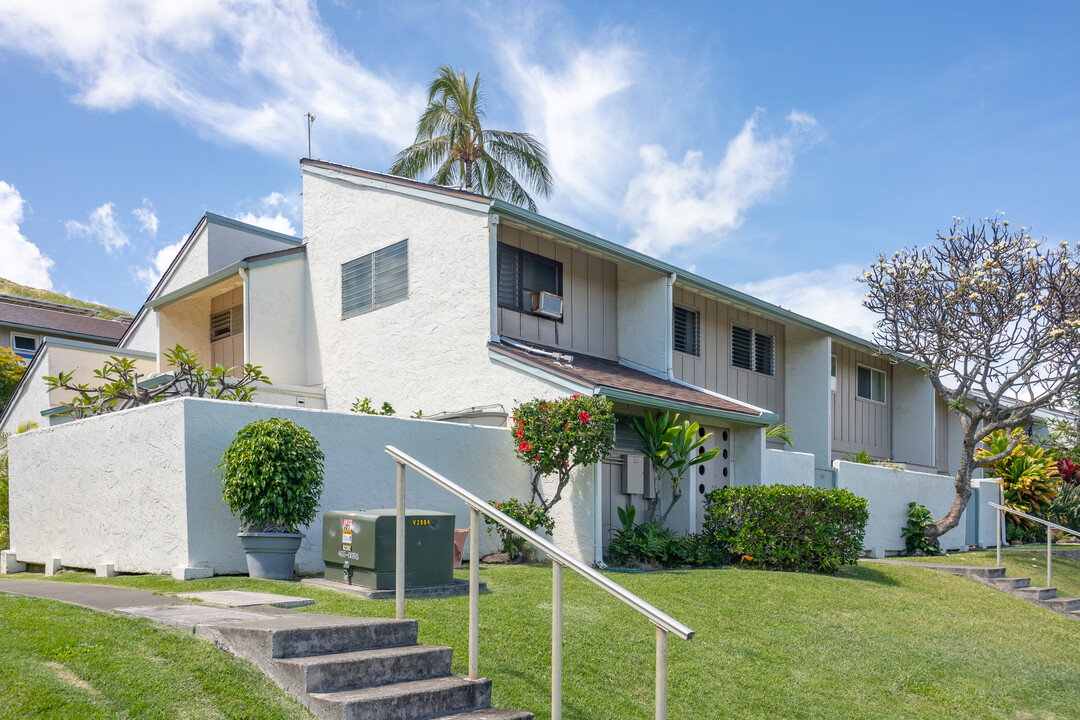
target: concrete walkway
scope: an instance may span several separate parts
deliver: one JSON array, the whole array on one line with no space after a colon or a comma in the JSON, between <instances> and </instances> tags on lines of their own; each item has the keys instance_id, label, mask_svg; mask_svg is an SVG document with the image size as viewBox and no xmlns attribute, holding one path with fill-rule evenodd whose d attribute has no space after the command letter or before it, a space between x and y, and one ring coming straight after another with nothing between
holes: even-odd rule
<instances>
[{"instance_id":1,"label":"concrete walkway","mask_svg":"<svg viewBox=\"0 0 1080 720\"><path fill-rule=\"evenodd\" d=\"M11 594L51 599L69 603L101 611L113 611L119 608L144 607L185 604L189 601L167 596L155 595L148 591L90 584L32 580L8 580L0 579L0 592Z\"/></svg>"}]
</instances>

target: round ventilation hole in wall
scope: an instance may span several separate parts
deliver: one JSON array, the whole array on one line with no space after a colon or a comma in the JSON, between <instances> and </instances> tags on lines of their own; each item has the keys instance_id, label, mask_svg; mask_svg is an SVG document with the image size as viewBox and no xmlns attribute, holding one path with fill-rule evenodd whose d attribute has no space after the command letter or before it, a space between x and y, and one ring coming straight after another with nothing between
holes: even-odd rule
<instances>
[{"instance_id":1,"label":"round ventilation hole in wall","mask_svg":"<svg viewBox=\"0 0 1080 720\"><path fill-rule=\"evenodd\" d=\"M722 434L722 438L725 443L728 439L728 432L725 430Z\"/></svg>"},{"instance_id":2,"label":"round ventilation hole in wall","mask_svg":"<svg viewBox=\"0 0 1080 720\"><path fill-rule=\"evenodd\" d=\"M704 484L699 484L699 494L704 494L705 492L705 488Z\"/></svg>"},{"instance_id":3,"label":"round ventilation hole in wall","mask_svg":"<svg viewBox=\"0 0 1080 720\"><path fill-rule=\"evenodd\" d=\"M724 477L727 477L728 475L728 468L726 467L724 467L722 473Z\"/></svg>"},{"instance_id":4,"label":"round ventilation hole in wall","mask_svg":"<svg viewBox=\"0 0 1080 720\"><path fill-rule=\"evenodd\" d=\"M703 476L705 473L705 469L704 465L699 465L698 468L698 473Z\"/></svg>"},{"instance_id":5,"label":"round ventilation hole in wall","mask_svg":"<svg viewBox=\"0 0 1080 720\"><path fill-rule=\"evenodd\" d=\"M722 453L722 457L725 459L729 458L728 457L728 451L727 449L723 449Z\"/></svg>"}]
</instances>

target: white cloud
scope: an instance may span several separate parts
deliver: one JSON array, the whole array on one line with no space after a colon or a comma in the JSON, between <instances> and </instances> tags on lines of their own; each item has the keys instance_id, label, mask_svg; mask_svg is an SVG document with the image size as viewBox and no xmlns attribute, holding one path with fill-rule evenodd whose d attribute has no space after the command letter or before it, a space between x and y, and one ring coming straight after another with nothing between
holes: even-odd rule
<instances>
[{"instance_id":1,"label":"white cloud","mask_svg":"<svg viewBox=\"0 0 1080 720\"><path fill-rule=\"evenodd\" d=\"M247 211L241 212L236 216L237 220L271 230L289 235L297 235L294 223L298 218L298 203L295 197L277 192L272 192L259 201L260 210L256 212Z\"/></svg>"},{"instance_id":2,"label":"white cloud","mask_svg":"<svg viewBox=\"0 0 1080 720\"><path fill-rule=\"evenodd\" d=\"M136 268L134 272L136 277L143 285L148 293L153 289L187 240L187 235L177 242L162 248L150 259L151 266Z\"/></svg>"},{"instance_id":3,"label":"white cloud","mask_svg":"<svg viewBox=\"0 0 1080 720\"><path fill-rule=\"evenodd\" d=\"M625 179L633 172L635 137L641 122L631 117L626 90L631 87L644 62L642 56L628 44L614 39L594 47L577 48L563 53L551 44L534 41L529 48L517 43L505 43L501 52L507 63L510 75L508 90L515 96L528 130L546 144L556 187L554 198L557 205L569 206L572 212L588 212L593 208L615 208L625 188Z\"/></svg>"},{"instance_id":4,"label":"white cloud","mask_svg":"<svg viewBox=\"0 0 1080 720\"><path fill-rule=\"evenodd\" d=\"M367 69L339 45L318 14L315 3L302 0L251 3L226 0L191 0L187 2L156 2L152 0L101 0L72 3L43 0L0 4L0 47L44 60L48 68L76 88L75 101L90 108L114 111L142 105L169 113L209 138L222 139L292 156L306 152L303 117L308 112L315 112L324 137L338 138L343 145L355 143L355 137L368 137L399 149L413 140L414 122L425 101L420 89Z\"/></svg>"},{"instance_id":5,"label":"white cloud","mask_svg":"<svg viewBox=\"0 0 1080 720\"><path fill-rule=\"evenodd\" d=\"M0 266L0 276L17 283L50 291L54 287L49 274L55 262L43 254L39 248L22 234L20 225L23 220L23 208L24 202L19 191L13 185L0 181Z\"/></svg>"},{"instance_id":6,"label":"white cloud","mask_svg":"<svg viewBox=\"0 0 1080 720\"><path fill-rule=\"evenodd\" d=\"M120 249L130 245L130 240L117 221L113 211L116 204L106 201L103 205L91 211L88 222L84 223L74 220L66 221L65 226L69 236L84 235L100 243L110 255Z\"/></svg>"},{"instance_id":7,"label":"white cloud","mask_svg":"<svg viewBox=\"0 0 1080 720\"><path fill-rule=\"evenodd\" d=\"M249 224L254 225L277 232L289 235L297 235L291 220L280 213L272 215L268 214L261 214L257 215L249 212L239 213L236 219Z\"/></svg>"},{"instance_id":8,"label":"white cloud","mask_svg":"<svg viewBox=\"0 0 1080 720\"><path fill-rule=\"evenodd\" d=\"M787 116L788 127L784 133L773 137L761 137L756 128L761 112L757 111L745 123L739 134L729 142L723 158L717 166L704 166L702 152L688 151L680 163L668 159L666 151L660 145L644 145L639 152L644 166L639 174L631 180L623 202L624 219L635 233L629 246L646 253L661 255L680 247L719 237L742 224L746 209L767 198L774 190L784 185L790 173L796 152L803 143L815 139L818 125L811 115L794 111Z\"/></svg>"},{"instance_id":9,"label":"white cloud","mask_svg":"<svg viewBox=\"0 0 1080 720\"><path fill-rule=\"evenodd\" d=\"M135 217L141 230L154 238L158 229L159 221L156 215L154 204L144 197L142 207L132 210L132 213Z\"/></svg>"},{"instance_id":10,"label":"white cloud","mask_svg":"<svg viewBox=\"0 0 1080 720\"><path fill-rule=\"evenodd\" d=\"M865 294L864 286L854 280L864 269L853 264L842 264L832 268L801 272L756 282L735 285L736 289L863 338L872 339L873 326L878 317L861 305Z\"/></svg>"}]
</instances>

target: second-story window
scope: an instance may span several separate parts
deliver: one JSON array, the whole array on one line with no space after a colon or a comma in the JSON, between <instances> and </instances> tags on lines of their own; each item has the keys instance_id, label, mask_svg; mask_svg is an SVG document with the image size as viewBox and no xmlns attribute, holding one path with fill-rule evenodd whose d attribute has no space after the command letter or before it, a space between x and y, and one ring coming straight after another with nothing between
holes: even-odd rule
<instances>
[{"instance_id":1,"label":"second-story window","mask_svg":"<svg viewBox=\"0 0 1080 720\"><path fill-rule=\"evenodd\" d=\"M346 263L342 265L342 319L374 310L404 300L408 298L408 241L407 239Z\"/></svg>"},{"instance_id":2,"label":"second-story window","mask_svg":"<svg viewBox=\"0 0 1080 720\"><path fill-rule=\"evenodd\" d=\"M497 247L497 266L498 306L527 313L532 309L532 293L537 292L545 292L562 297L562 263L507 245L499 243Z\"/></svg>"},{"instance_id":3,"label":"second-story window","mask_svg":"<svg viewBox=\"0 0 1080 720\"><path fill-rule=\"evenodd\" d=\"M769 375L775 375L775 352L773 336L747 328L732 325L732 335L731 364L737 367Z\"/></svg>"},{"instance_id":4,"label":"second-story window","mask_svg":"<svg viewBox=\"0 0 1080 720\"><path fill-rule=\"evenodd\" d=\"M857 365L857 397L879 403L886 403L886 376L883 371L865 366Z\"/></svg>"},{"instance_id":5,"label":"second-story window","mask_svg":"<svg viewBox=\"0 0 1080 720\"><path fill-rule=\"evenodd\" d=\"M673 346L676 351L700 357L700 314L696 311L675 305L673 309Z\"/></svg>"}]
</instances>

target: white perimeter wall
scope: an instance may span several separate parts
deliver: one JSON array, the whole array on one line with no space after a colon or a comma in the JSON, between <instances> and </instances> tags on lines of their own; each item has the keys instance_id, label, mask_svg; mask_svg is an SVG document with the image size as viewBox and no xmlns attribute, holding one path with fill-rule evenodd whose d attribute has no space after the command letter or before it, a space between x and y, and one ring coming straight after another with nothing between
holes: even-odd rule
<instances>
[{"instance_id":1,"label":"white perimeter wall","mask_svg":"<svg viewBox=\"0 0 1080 720\"><path fill-rule=\"evenodd\" d=\"M815 454L773 449L766 449L763 460L763 479L762 484L769 485L773 484L788 485L815 485Z\"/></svg>"},{"instance_id":2,"label":"white perimeter wall","mask_svg":"<svg viewBox=\"0 0 1080 720\"><path fill-rule=\"evenodd\" d=\"M953 477L892 469L874 465L836 461L833 466L837 471L837 487L846 489L868 501L869 516L863 548L874 551L877 556L902 552L906 547L900 531L907 523L908 504L913 501L925 506L936 519L945 515L951 506L955 494ZM979 514L979 532L977 545L988 546L995 543L995 535L993 513L987 514L987 501L1001 502L997 483L984 483L987 487L985 492L973 497L959 525L940 538L941 547L947 550L966 549L968 545L968 522L977 522L970 517L974 512Z\"/></svg>"},{"instance_id":3,"label":"white perimeter wall","mask_svg":"<svg viewBox=\"0 0 1080 720\"><path fill-rule=\"evenodd\" d=\"M91 567L104 562L114 563L118 571L165 573L176 567L210 566L218 573L245 573L246 564L236 536L240 524L221 500L220 480L216 469L222 454L240 428L257 419L286 416L312 431L326 454L322 510L355 510L394 506L396 466L382 448L391 443L485 499L528 498L529 472L513 455L507 429L186 398L43 429L11 439L11 545L22 562L41 563L56 555L66 567ZM587 561L592 561L593 501L590 470L575 478L557 509L556 543ZM408 474L407 507L456 513L458 527L469 527L467 507L413 472ZM321 571L321 515L308 530L298 557L302 572ZM482 532L481 543L485 552L496 549L496 539Z\"/></svg>"}]
</instances>

